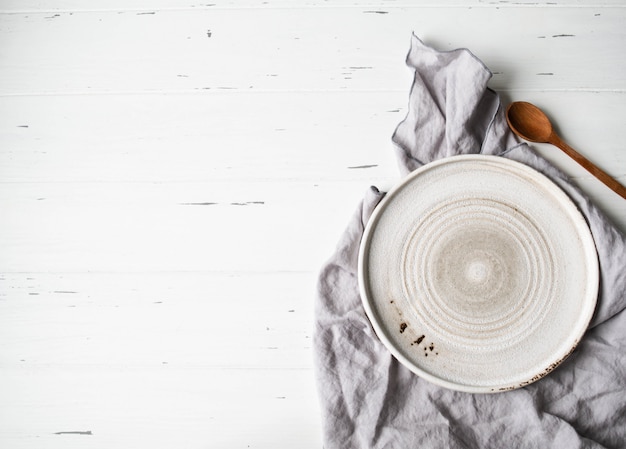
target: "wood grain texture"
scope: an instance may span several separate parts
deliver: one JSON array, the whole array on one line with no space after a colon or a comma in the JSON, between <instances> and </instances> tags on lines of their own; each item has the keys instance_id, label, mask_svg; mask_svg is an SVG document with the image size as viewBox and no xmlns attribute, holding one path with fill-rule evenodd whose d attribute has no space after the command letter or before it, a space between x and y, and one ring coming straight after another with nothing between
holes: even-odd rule
<instances>
[{"instance_id":1,"label":"wood grain texture","mask_svg":"<svg viewBox=\"0 0 626 449\"><path fill-rule=\"evenodd\" d=\"M165 0L152 1L4 0L0 8L0 447L107 448L118 446L256 448L320 448L321 434L312 365L313 302L317 270L329 255L367 187L374 185L386 190L399 180L390 134L405 114L412 73L404 64L412 31L438 49L470 48L494 73L490 86L499 91L505 103L524 99L544 108L563 139L621 182L626 182L624 131L626 5L625 1L430 1L408 2L382 1L262 0L200 2ZM535 148L567 174L625 231L626 209L620 199L557 149L538 143Z\"/></svg>"},{"instance_id":2,"label":"wood grain texture","mask_svg":"<svg viewBox=\"0 0 626 449\"><path fill-rule=\"evenodd\" d=\"M531 103L525 102L513 102L506 108L506 118L508 125L515 134L526 141L544 143L549 143L560 149L572 159L621 197L626 199L626 189L620 183L598 167L562 140L554 130L549 118L541 110Z\"/></svg>"},{"instance_id":3,"label":"wood grain texture","mask_svg":"<svg viewBox=\"0 0 626 449\"><path fill-rule=\"evenodd\" d=\"M102 11L8 14L0 15L0 27L3 31L3 56L0 60L0 94L11 95L22 94L138 92L266 91L407 90L407 72L397 65L406 55L411 31L415 31L429 44L444 50L463 46L471 49L494 73L492 87L499 89L595 89L624 90L626 63L621 56L626 33L622 25L626 17L626 8L471 8L402 7L390 10L387 14L373 14L361 8L318 8L165 10L147 14L130 11ZM492 36L510 36L506 46L498 45ZM480 24L489 24L489 33L481 32ZM584 54L585 58L571 58L573 53ZM607 28L611 33L596 32Z\"/></svg>"}]
</instances>

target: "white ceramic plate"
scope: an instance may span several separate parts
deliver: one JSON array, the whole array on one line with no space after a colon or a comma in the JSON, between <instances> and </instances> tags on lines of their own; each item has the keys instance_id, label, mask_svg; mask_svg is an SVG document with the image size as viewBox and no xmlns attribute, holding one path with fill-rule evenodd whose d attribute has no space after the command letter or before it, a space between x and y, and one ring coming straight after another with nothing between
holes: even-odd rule
<instances>
[{"instance_id":1,"label":"white ceramic plate","mask_svg":"<svg viewBox=\"0 0 626 449\"><path fill-rule=\"evenodd\" d=\"M548 178L527 166L501 157L473 155L447 158L419 168L388 193L375 210L366 227L359 254L359 282L364 308L379 338L399 361L421 377L445 387L468 392L500 392L525 386L543 377L559 365L574 349L585 331L594 312L598 293L599 271L595 245L585 220L571 200Z\"/></svg>"}]
</instances>

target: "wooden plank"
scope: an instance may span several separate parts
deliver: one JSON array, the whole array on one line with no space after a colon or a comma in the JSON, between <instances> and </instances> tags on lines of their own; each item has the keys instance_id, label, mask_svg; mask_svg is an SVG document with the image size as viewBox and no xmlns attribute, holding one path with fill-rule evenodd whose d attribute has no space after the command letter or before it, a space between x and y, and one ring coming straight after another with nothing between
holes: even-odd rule
<instances>
[{"instance_id":1,"label":"wooden plank","mask_svg":"<svg viewBox=\"0 0 626 449\"><path fill-rule=\"evenodd\" d=\"M4 143L0 148L0 182L185 182L270 180L275 181L361 180L397 173L391 142L392 131L405 115L409 85L407 81L405 92L391 93L277 93L133 95L47 96L5 97L0 104L0 135Z\"/></svg>"},{"instance_id":2,"label":"wooden plank","mask_svg":"<svg viewBox=\"0 0 626 449\"><path fill-rule=\"evenodd\" d=\"M317 273L167 273L89 272L41 273L3 273L0 278L0 372L10 366L33 372L51 367L73 370L119 367L161 370L165 367L172 369L312 369L313 298Z\"/></svg>"},{"instance_id":3,"label":"wooden plank","mask_svg":"<svg viewBox=\"0 0 626 449\"><path fill-rule=\"evenodd\" d=\"M328 184L323 186L305 183L232 183L196 184L53 184L15 184L10 190L2 189L0 202L2 209L9 212L0 223L0 247L4 248L0 261L0 272L51 271L111 271L115 272L180 271L314 271L328 255L367 185Z\"/></svg>"},{"instance_id":4,"label":"wooden plank","mask_svg":"<svg viewBox=\"0 0 626 449\"><path fill-rule=\"evenodd\" d=\"M389 9L388 14L373 14L369 9L345 8L203 9L192 14L187 11L167 10L147 14L121 11L6 14L0 15L2 38L0 64L0 95L69 94L124 92L144 92L261 91L321 91L406 90L407 71L399 69L408 49L410 34L413 30L429 44L444 50L467 46L494 71L493 87L498 89L585 90L623 90L626 86L626 61L622 56L626 38L626 8L531 8L527 7L487 8L457 7L441 10L433 7ZM516 36L501 46L493 36ZM489 24L489 32L478 32L473 24ZM460 25L445 28L442 34L442 26L451 23Z\"/></svg>"},{"instance_id":5,"label":"wooden plank","mask_svg":"<svg viewBox=\"0 0 626 449\"><path fill-rule=\"evenodd\" d=\"M548 8L569 6L598 8L610 6L624 6L624 0L605 0L598 2L587 0L493 0L489 1L473 0L464 1L454 0L419 0L399 2L390 0L334 0L330 6L327 0L213 0L209 3L201 2L174 0L111 0L103 2L91 1L87 3L80 0L55 0L54 2L37 0L3 0L0 12L11 13L46 11L101 11L105 10L126 11L142 11L181 10L189 9L191 10L231 8L237 9L248 8L339 8L373 8L372 10L382 14L390 9L413 7L435 7L439 8L462 7L483 7L500 8L525 6L535 8Z\"/></svg>"},{"instance_id":6,"label":"wooden plank","mask_svg":"<svg viewBox=\"0 0 626 449\"><path fill-rule=\"evenodd\" d=\"M244 448L249 447L273 449L278 447L319 448L321 431L319 421L313 418L319 412L312 374L309 370L262 370L200 369L178 368L165 365L156 369L102 366L71 369L56 366L33 369L14 367L0 369L0 393L2 400L0 411L0 443L5 447L20 449L39 447L66 449L71 448L103 449L120 446L163 448L181 447L190 448L218 447L223 448Z\"/></svg>"}]
</instances>

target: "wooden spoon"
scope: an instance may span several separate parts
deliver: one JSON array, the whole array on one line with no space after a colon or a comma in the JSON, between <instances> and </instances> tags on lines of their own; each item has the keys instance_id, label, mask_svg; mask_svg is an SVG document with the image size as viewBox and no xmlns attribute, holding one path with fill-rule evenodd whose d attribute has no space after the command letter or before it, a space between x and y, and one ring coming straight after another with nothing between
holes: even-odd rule
<instances>
[{"instance_id":1,"label":"wooden spoon","mask_svg":"<svg viewBox=\"0 0 626 449\"><path fill-rule=\"evenodd\" d=\"M582 166L606 185L622 197L626 199L626 188L620 184L614 179L568 145L556 134L548 117L538 108L532 104L527 102L513 102L508 107L506 111L506 119L511 129L515 134L524 139L532 142L549 143L559 148Z\"/></svg>"}]
</instances>

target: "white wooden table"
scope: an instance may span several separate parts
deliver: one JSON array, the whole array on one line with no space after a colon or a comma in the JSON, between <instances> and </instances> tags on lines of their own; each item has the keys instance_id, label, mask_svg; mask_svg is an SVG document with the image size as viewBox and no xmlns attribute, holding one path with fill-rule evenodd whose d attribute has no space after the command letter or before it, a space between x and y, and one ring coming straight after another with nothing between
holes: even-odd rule
<instances>
[{"instance_id":1,"label":"white wooden table","mask_svg":"<svg viewBox=\"0 0 626 449\"><path fill-rule=\"evenodd\" d=\"M479 1L303 0L211 0L207 2L164 0L0 0L0 448L321 448L321 428L312 365L313 302L317 270L330 253L360 198L370 184L386 190L399 179L390 135L404 116L412 74L404 64L412 31L437 49L470 48L495 73L490 84L506 102L525 99L545 108L567 142L626 184L626 0ZM626 203L551 146L534 146L573 178L625 232Z\"/></svg>"}]
</instances>

